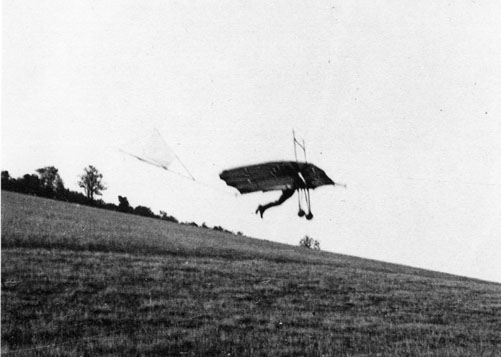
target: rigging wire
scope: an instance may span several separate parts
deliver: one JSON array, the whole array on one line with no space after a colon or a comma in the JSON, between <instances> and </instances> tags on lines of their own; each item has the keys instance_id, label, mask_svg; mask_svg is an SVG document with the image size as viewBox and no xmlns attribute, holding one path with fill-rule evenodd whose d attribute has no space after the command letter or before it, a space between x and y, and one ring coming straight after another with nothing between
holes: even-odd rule
<instances>
[{"instance_id":1,"label":"rigging wire","mask_svg":"<svg viewBox=\"0 0 501 357\"><path fill-rule=\"evenodd\" d=\"M228 191L223 189L199 180L195 178L181 162L180 162L189 174L189 176L185 174L179 172L175 170L170 169L164 165L160 165L125 151L119 148L118 150L139 160L143 162L162 169L168 172L176 175L191 182L201 186L205 187L223 194L230 195L236 198L239 194L238 192L232 193Z\"/></svg>"}]
</instances>

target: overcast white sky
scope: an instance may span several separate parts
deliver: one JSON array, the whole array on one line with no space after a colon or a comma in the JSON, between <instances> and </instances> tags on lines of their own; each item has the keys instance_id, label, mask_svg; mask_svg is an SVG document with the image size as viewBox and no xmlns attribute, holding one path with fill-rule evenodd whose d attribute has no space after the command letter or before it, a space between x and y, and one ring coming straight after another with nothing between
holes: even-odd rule
<instances>
[{"instance_id":1,"label":"overcast white sky","mask_svg":"<svg viewBox=\"0 0 501 357\"><path fill-rule=\"evenodd\" d=\"M108 188L102 199L118 204L117 195L126 195L133 206L144 205L170 213L181 220L218 225L255 237L295 244L306 234L318 239L325 250L501 282L501 25L500 1L339 1L144 1L4 0L3 4L2 95L2 168L17 177L49 164L57 167L67 187L77 190L76 182L85 165L94 164L103 174ZM267 212L263 221L253 213L258 204L274 200L280 193L256 194L234 197L218 176L223 169L260 162L293 158L291 131L293 127L307 142L309 160L323 168L335 181L348 183L348 190L323 186L312 193L314 221L298 219L296 198ZM125 156L115 149L152 128L156 128L203 185L196 184Z\"/></svg>"}]
</instances>

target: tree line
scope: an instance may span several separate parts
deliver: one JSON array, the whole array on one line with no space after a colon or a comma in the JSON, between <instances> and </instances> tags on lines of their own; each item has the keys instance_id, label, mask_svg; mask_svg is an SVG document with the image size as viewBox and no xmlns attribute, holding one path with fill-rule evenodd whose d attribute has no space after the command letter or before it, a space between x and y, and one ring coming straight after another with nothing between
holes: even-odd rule
<instances>
[{"instance_id":1,"label":"tree line","mask_svg":"<svg viewBox=\"0 0 501 357\"><path fill-rule=\"evenodd\" d=\"M1 189L5 190L68 202L91 206L99 208L155 218L178 223L177 219L160 210L160 215L155 214L149 207L141 206L132 207L125 196L118 196L119 204L107 203L100 199L96 199L96 196L101 196L106 187L103 182L103 176L98 169L91 165L83 169L83 173L78 178L78 185L84 192L77 192L66 188L57 168L53 166L49 166L37 169L35 174L26 174L18 178L11 177L8 171L1 171Z\"/></svg>"},{"instance_id":2,"label":"tree line","mask_svg":"<svg viewBox=\"0 0 501 357\"><path fill-rule=\"evenodd\" d=\"M35 170L36 174L26 174L18 178L11 177L8 171L1 171L1 190L10 191L42 197L115 211L142 216L198 227L234 234L235 233L220 226L215 226L211 228L204 223L199 226L196 222L179 222L177 218L161 210L157 215L148 207L140 205L134 207L130 205L127 197L118 195L118 205L105 202L101 199L96 199L96 196L101 196L103 191L107 188L103 182L103 176L98 169L91 165L83 169L83 173L78 176L78 185L84 192L77 192L66 188L57 168L53 166L48 166ZM243 235L243 232L237 232L236 235Z\"/></svg>"}]
</instances>

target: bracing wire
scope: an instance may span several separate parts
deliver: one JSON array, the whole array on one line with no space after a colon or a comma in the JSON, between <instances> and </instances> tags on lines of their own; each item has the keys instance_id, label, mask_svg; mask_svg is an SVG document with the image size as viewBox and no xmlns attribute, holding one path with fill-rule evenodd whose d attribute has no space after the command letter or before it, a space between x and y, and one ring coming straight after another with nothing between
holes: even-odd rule
<instances>
[{"instance_id":1,"label":"bracing wire","mask_svg":"<svg viewBox=\"0 0 501 357\"><path fill-rule=\"evenodd\" d=\"M230 195L234 197L238 196L238 192L232 193L216 187L207 183L201 181L195 178L178 157L175 155L188 174L188 175L182 173L171 169L163 165L160 165L156 163L143 158L128 152L122 149L118 148L118 150L143 162L148 164L162 169L168 172L176 175L180 177L188 180L192 182L223 194Z\"/></svg>"}]
</instances>

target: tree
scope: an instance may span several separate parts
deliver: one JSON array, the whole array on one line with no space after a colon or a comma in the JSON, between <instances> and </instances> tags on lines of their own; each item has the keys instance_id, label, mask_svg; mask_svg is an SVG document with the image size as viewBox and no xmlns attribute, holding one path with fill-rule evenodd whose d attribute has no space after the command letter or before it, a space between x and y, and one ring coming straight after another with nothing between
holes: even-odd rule
<instances>
[{"instance_id":1,"label":"tree","mask_svg":"<svg viewBox=\"0 0 501 357\"><path fill-rule=\"evenodd\" d=\"M5 181L9 181L10 179L10 175L8 171L1 171L1 178L2 182Z\"/></svg>"},{"instance_id":2,"label":"tree","mask_svg":"<svg viewBox=\"0 0 501 357\"><path fill-rule=\"evenodd\" d=\"M46 167L40 168L36 170L39 176L41 185L46 190L54 192L60 191L64 189L64 184L58 172L58 169L53 166L48 166Z\"/></svg>"},{"instance_id":3,"label":"tree","mask_svg":"<svg viewBox=\"0 0 501 357\"><path fill-rule=\"evenodd\" d=\"M25 174L22 179L18 180L20 181L20 185L19 185L21 189L20 192L25 193L31 194L38 195L41 193L41 185L40 180L38 176L34 174Z\"/></svg>"},{"instance_id":4,"label":"tree","mask_svg":"<svg viewBox=\"0 0 501 357\"><path fill-rule=\"evenodd\" d=\"M118 210L122 212L129 213L133 213L134 210L130 205L127 198L126 197L118 196L119 201Z\"/></svg>"},{"instance_id":5,"label":"tree","mask_svg":"<svg viewBox=\"0 0 501 357\"><path fill-rule=\"evenodd\" d=\"M300 240L299 245L300 247L304 247L309 249L320 250L320 242L306 235Z\"/></svg>"},{"instance_id":6,"label":"tree","mask_svg":"<svg viewBox=\"0 0 501 357\"><path fill-rule=\"evenodd\" d=\"M1 185L2 189L9 189L11 186L11 179L10 175L8 171L2 171L1 174Z\"/></svg>"},{"instance_id":7,"label":"tree","mask_svg":"<svg viewBox=\"0 0 501 357\"><path fill-rule=\"evenodd\" d=\"M89 199L94 200L94 195L102 195L101 191L107 189L102 182L103 176L94 166L90 165L84 169L84 174L80 175L80 179L78 182L79 187L83 188L86 194Z\"/></svg>"}]
</instances>

